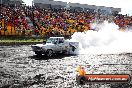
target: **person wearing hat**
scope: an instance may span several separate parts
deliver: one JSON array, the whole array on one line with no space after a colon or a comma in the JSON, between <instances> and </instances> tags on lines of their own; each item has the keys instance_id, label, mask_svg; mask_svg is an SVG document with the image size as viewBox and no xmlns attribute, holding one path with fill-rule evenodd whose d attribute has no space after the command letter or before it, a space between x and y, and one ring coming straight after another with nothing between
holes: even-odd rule
<instances>
[{"instance_id":1,"label":"person wearing hat","mask_svg":"<svg viewBox=\"0 0 132 88\"><path fill-rule=\"evenodd\" d=\"M83 68L80 64L78 68L77 69L78 74L79 72L79 76L84 76L86 73L84 67Z\"/></svg>"}]
</instances>

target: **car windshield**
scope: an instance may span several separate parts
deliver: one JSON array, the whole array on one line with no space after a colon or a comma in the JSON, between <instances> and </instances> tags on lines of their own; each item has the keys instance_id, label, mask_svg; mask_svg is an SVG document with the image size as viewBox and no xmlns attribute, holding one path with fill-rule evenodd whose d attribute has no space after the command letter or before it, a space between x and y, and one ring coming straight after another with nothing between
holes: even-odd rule
<instances>
[{"instance_id":1,"label":"car windshield","mask_svg":"<svg viewBox=\"0 0 132 88\"><path fill-rule=\"evenodd\" d=\"M58 40L54 38L53 38L49 38L46 43L56 43L54 42Z\"/></svg>"}]
</instances>

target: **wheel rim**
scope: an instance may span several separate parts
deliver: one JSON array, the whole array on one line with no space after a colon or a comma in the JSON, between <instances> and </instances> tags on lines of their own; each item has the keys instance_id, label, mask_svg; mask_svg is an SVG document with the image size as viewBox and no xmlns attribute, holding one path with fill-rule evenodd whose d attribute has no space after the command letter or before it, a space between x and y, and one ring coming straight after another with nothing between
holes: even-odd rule
<instances>
[{"instance_id":1,"label":"wheel rim","mask_svg":"<svg viewBox=\"0 0 132 88\"><path fill-rule=\"evenodd\" d=\"M52 50L48 50L47 56L52 56Z\"/></svg>"}]
</instances>

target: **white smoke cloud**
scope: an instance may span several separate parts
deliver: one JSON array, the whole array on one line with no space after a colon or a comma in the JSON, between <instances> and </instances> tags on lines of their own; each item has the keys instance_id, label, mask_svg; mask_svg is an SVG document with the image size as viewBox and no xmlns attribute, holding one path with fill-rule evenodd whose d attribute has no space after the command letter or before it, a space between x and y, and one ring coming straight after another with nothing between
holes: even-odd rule
<instances>
[{"instance_id":1,"label":"white smoke cloud","mask_svg":"<svg viewBox=\"0 0 132 88\"><path fill-rule=\"evenodd\" d=\"M109 54L122 53L126 52L124 53L131 53L132 51L132 42L131 40L132 36L132 32L128 32L118 31L119 27L113 23L108 23L106 20L104 23L95 25L94 23L94 26L92 25L94 28L99 29L98 31L94 31L90 30L85 33L81 33L81 32L76 33L73 35L71 40L74 41L78 41L80 44L80 49L79 53L82 54Z\"/></svg>"}]
</instances>

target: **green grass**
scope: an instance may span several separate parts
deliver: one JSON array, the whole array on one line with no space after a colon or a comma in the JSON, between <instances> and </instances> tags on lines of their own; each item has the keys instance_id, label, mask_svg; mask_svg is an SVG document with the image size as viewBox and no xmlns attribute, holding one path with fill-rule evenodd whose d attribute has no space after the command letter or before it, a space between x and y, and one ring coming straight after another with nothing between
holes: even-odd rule
<instances>
[{"instance_id":1,"label":"green grass","mask_svg":"<svg viewBox=\"0 0 132 88\"><path fill-rule=\"evenodd\" d=\"M38 38L34 37L15 37L17 36L13 37L12 36L10 37L6 37L8 36L4 37L6 36L0 36L0 42L9 42L7 43L12 42L43 42L44 39L43 38L39 38L37 37Z\"/></svg>"}]
</instances>

